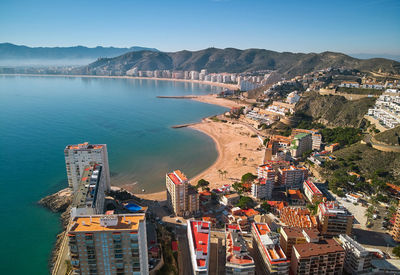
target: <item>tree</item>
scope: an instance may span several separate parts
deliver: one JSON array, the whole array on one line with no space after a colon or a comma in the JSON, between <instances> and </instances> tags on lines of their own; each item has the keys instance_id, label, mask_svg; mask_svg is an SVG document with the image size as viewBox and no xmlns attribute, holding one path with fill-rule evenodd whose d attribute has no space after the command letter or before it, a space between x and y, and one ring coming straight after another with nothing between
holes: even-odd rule
<instances>
[{"instance_id":1,"label":"tree","mask_svg":"<svg viewBox=\"0 0 400 275\"><path fill-rule=\"evenodd\" d=\"M271 211L271 205L266 202L263 202L260 207L262 208L260 209L263 209L266 213L270 213Z\"/></svg>"},{"instance_id":2,"label":"tree","mask_svg":"<svg viewBox=\"0 0 400 275\"><path fill-rule=\"evenodd\" d=\"M226 180L226 176L228 173L229 172L225 170L223 171L222 172L223 178L224 176Z\"/></svg>"},{"instance_id":3,"label":"tree","mask_svg":"<svg viewBox=\"0 0 400 275\"><path fill-rule=\"evenodd\" d=\"M242 183L247 183L251 182L257 178L257 176L252 174L253 173L247 173L243 175L242 175L241 179Z\"/></svg>"},{"instance_id":4,"label":"tree","mask_svg":"<svg viewBox=\"0 0 400 275\"><path fill-rule=\"evenodd\" d=\"M400 257L400 246L395 246L397 247L394 247L392 251L393 253L396 257Z\"/></svg>"},{"instance_id":5,"label":"tree","mask_svg":"<svg viewBox=\"0 0 400 275\"><path fill-rule=\"evenodd\" d=\"M244 165L247 159L246 157L242 157L242 161L243 165Z\"/></svg>"},{"instance_id":6,"label":"tree","mask_svg":"<svg viewBox=\"0 0 400 275\"><path fill-rule=\"evenodd\" d=\"M367 225L369 222L373 217L375 210L376 209L372 206L369 206L366 210L364 215L365 215L366 218L367 216Z\"/></svg>"},{"instance_id":7,"label":"tree","mask_svg":"<svg viewBox=\"0 0 400 275\"><path fill-rule=\"evenodd\" d=\"M265 147L270 140L270 138L265 138L263 142L263 144Z\"/></svg>"},{"instance_id":8,"label":"tree","mask_svg":"<svg viewBox=\"0 0 400 275\"><path fill-rule=\"evenodd\" d=\"M200 179L197 184L196 187L197 188L202 188L203 190L207 188L208 187L210 183L207 181L203 179Z\"/></svg>"},{"instance_id":9,"label":"tree","mask_svg":"<svg viewBox=\"0 0 400 275\"><path fill-rule=\"evenodd\" d=\"M239 199L239 201L236 206L242 209L246 209L251 208L254 204L253 200L249 197L243 196Z\"/></svg>"},{"instance_id":10,"label":"tree","mask_svg":"<svg viewBox=\"0 0 400 275\"><path fill-rule=\"evenodd\" d=\"M222 170L220 169L218 169L219 177L222 177Z\"/></svg>"},{"instance_id":11,"label":"tree","mask_svg":"<svg viewBox=\"0 0 400 275\"><path fill-rule=\"evenodd\" d=\"M236 182L232 184L232 188L237 192L240 194L243 192L243 187L241 182Z\"/></svg>"}]
</instances>

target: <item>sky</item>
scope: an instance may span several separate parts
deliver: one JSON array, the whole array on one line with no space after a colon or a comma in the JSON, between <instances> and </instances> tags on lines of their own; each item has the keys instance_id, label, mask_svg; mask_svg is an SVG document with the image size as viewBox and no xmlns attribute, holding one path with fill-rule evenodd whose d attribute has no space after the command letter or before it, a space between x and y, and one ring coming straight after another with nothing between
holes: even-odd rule
<instances>
[{"instance_id":1,"label":"sky","mask_svg":"<svg viewBox=\"0 0 400 275\"><path fill-rule=\"evenodd\" d=\"M164 0L75 0L0 0L0 41L29 46L71 46L80 45L94 47L98 45L120 47L140 46L153 47L163 51L198 50L210 47L224 48L231 47L242 49L253 48L260 48L278 51L305 52L334 51L348 53L363 53L400 55L400 0L345 0L341 1L275 0L188 0L184 1Z\"/></svg>"}]
</instances>

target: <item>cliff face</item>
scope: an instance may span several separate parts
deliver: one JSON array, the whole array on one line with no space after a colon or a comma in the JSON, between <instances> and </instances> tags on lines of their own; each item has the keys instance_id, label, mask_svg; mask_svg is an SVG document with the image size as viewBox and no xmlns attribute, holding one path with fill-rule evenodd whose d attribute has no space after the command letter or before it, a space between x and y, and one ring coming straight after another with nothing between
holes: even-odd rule
<instances>
[{"instance_id":1,"label":"cliff face","mask_svg":"<svg viewBox=\"0 0 400 275\"><path fill-rule=\"evenodd\" d=\"M331 95L327 96L318 94L317 92L311 92L301 98L295 109L296 113L305 115L312 118L313 120L324 124L329 127L359 127L362 120L369 108L373 106L376 98L364 98L352 101L348 100L341 96Z\"/></svg>"},{"instance_id":2,"label":"cliff face","mask_svg":"<svg viewBox=\"0 0 400 275\"><path fill-rule=\"evenodd\" d=\"M69 221L72 201L73 196L71 188L66 188L61 190L54 194L45 197L41 199L38 203L43 206L47 208L53 212L57 212L62 213L60 219L61 217L61 222L63 227L63 231L57 235L57 237L49 262L50 269L52 269L53 265L57 259L59 251L65 231Z\"/></svg>"},{"instance_id":3,"label":"cliff face","mask_svg":"<svg viewBox=\"0 0 400 275\"><path fill-rule=\"evenodd\" d=\"M69 188L64 188L66 189L61 190L54 194L47 196L39 201L39 204L49 209L53 212L64 212L72 202L72 198L73 198L72 194L72 190Z\"/></svg>"}]
</instances>

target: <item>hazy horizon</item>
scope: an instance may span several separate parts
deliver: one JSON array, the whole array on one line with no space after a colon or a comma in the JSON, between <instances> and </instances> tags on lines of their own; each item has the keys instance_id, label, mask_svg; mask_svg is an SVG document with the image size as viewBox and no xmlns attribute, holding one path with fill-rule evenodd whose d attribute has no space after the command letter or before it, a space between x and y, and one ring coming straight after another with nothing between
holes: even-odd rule
<instances>
[{"instance_id":1,"label":"hazy horizon","mask_svg":"<svg viewBox=\"0 0 400 275\"><path fill-rule=\"evenodd\" d=\"M400 55L400 2L395 0L356 0L352 1L338 0L329 2L312 0L305 3L291 0L284 3L275 1L205 0L193 2L179 0L173 1L128 1L118 0L111 2L100 0L94 5L89 1L84 1L79 4L79 8L68 1L51 1L5 0L0 2L0 36L2 40L14 43L35 46L66 46L82 44L92 48L98 45L111 45L115 47L123 47L133 45L145 45L170 52L182 49L197 50L212 46L222 48L233 46L240 49L259 48L277 51L304 52L322 52L327 50L349 54L356 53L395 55Z\"/></svg>"}]
</instances>

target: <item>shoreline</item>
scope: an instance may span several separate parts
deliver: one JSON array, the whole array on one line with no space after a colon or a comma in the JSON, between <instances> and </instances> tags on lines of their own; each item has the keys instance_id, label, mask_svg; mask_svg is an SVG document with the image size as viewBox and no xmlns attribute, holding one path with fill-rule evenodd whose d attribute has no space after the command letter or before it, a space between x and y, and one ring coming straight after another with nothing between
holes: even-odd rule
<instances>
[{"instance_id":1,"label":"shoreline","mask_svg":"<svg viewBox=\"0 0 400 275\"><path fill-rule=\"evenodd\" d=\"M78 77L85 78L100 78L123 79L127 79L150 80L163 81L178 82L195 83L199 84L212 86L236 90L238 89L238 85L234 84L219 83L217 82L205 81L186 79L159 78L149 77L144 77L122 76L112 76L90 75L74 75L54 74L0 74L0 76L26 76L41 77L39 76L46 77L61 77L80 78Z\"/></svg>"}]
</instances>

